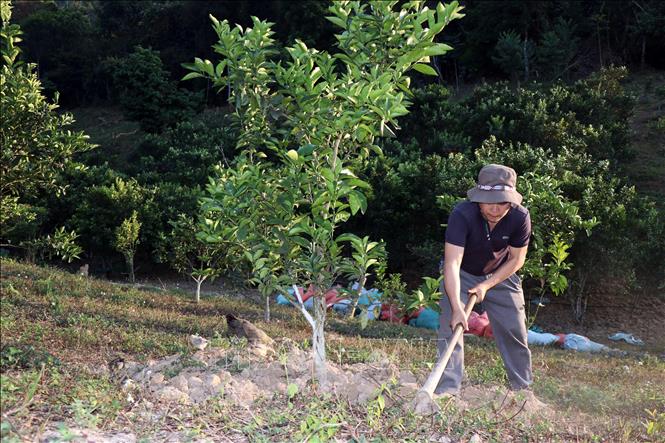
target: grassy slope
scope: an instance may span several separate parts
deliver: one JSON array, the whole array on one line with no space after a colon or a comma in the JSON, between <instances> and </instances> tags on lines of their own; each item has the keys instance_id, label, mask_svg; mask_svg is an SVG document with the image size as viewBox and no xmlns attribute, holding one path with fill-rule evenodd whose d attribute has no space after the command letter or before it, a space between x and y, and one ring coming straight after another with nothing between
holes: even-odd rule
<instances>
[{"instance_id":1,"label":"grassy slope","mask_svg":"<svg viewBox=\"0 0 665 443\"><path fill-rule=\"evenodd\" d=\"M220 341L227 328L222 315L230 311L255 322L273 337L289 337L301 344L310 337L308 326L294 309L276 307L271 324L261 323L262 307L233 297L207 297L198 306L181 294L145 291L63 273L54 269L37 267L3 260L1 287L2 385L3 441L21 435L32 438L61 420L72 426L96 427L107 430L130 429L136 434L150 438L164 423L144 428L109 375L105 365L118 351L135 360L186 352L187 335L197 332ZM647 411L665 410L665 362L649 356L618 357L596 356L551 349L533 349L536 394L560 413L555 419L528 426L516 420L499 421L480 411L420 420L387 407L376 423L371 421L371 408L354 408L331 399L301 398L286 421L284 414L285 397L258 405L252 413L224 409L218 400L176 419L185 428L196 428L201 435L212 435L239 430L252 441L288 440L287 436L299 434L301 421L333 412L344 415L344 423L337 435L359 432L369 439L420 441L432 427L446 430L455 440L469 438L471 429L492 441L507 441L512 438L524 441L652 441L658 437L646 435L643 423L658 421L665 428L665 413L651 419ZM435 337L431 331L376 322L363 332L357 325L332 318L329 323L329 358L346 363L366 361L379 349L391 355L403 368L419 368L423 373L434 358L434 346L422 346L421 340ZM494 344L484 340L469 340L466 347L468 384L486 386L503 384L505 376ZM60 365L48 364L40 371L38 362L47 362L48 355L58 358ZM251 420L251 413L263 417L260 423Z\"/></svg>"}]
</instances>

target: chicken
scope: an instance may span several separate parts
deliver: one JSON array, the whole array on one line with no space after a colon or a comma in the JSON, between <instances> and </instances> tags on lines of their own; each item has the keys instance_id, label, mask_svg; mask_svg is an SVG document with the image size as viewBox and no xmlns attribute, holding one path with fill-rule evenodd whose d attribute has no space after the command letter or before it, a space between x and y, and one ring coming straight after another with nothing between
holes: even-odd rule
<instances>
[{"instance_id":1,"label":"chicken","mask_svg":"<svg viewBox=\"0 0 665 443\"><path fill-rule=\"evenodd\" d=\"M248 321L237 317L231 314L227 314L226 317L228 328L228 334L242 337L246 337L250 345L256 345L263 344L272 346L274 343L273 339L269 337L266 333Z\"/></svg>"}]
</instances>

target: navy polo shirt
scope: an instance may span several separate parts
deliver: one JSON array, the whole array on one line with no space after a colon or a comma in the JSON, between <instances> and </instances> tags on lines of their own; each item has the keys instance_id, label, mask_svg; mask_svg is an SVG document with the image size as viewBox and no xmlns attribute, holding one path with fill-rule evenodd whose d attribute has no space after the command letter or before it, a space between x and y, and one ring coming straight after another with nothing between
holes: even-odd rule
<instances>
[{"instance_id":1,"label":"navy polo shirt","mask_svg":"<svg viewBox=\"0 0 665 443\"><path fill-rule=\"evenodd\" d=\"M481 215L479 206L476 202L465 201L456 205L449 217L445 237L446 242L457 246L464 247L464 254L460 269L477 276L486 275L492 273L508 259L508 245L519 249L528 245L531 232L531 223L529 211L520 205L512 205L508 212L497 224L493 230L489 232L489 226L486 220Z\"/></svg>"}]
</instances>

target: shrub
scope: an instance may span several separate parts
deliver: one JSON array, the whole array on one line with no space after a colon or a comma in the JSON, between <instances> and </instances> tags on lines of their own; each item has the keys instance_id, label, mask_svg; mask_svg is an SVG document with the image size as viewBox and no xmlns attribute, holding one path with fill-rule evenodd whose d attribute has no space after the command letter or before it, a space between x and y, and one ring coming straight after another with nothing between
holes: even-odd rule
<instances>
[{"instance_id":1,"label":"shrub","mask_svg":"<svg viewBox=\"0 0 665 443\"><path fill-rule=\"evenodd\" d=\"M140 123L142 129L148 132L155 133L193 115L202 105L202 97L189 91L177 88L174 82L170 81L169 74L164 68L158 52L151 49L136 46L133 53L121 58L110 57L104 61L104 70L113 78L113 88L127 117Z\"/></svg>"}]
</instances>

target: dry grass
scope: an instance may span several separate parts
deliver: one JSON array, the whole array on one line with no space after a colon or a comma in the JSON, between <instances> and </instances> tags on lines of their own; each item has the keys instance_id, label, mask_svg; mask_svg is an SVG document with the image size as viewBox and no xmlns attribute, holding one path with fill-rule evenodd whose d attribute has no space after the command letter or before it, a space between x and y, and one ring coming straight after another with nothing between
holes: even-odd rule
<instances>
[{"instance_id":1,"label":"dry grass","mask_svg":"<svg viewBox=\"0 0 665 443\"><path fill-rule=\"evenodd\" d=\"M552 349L533 349L536 394L558 412L556 417L528 423L515 419L498 418L496 411L480 410L462 413L450 405L444 414L423 420L390 405L380 409L376 402L363 406L352 406L334 397L299 395L291 399L279 396L256 403L250 410L234 408L220 401L211 401L202 407L173 409L157 417L130 404L109 373L106 362L119 353L139 361L187 352L187 336L195 332L225 344L226 324L222 315L232 312L254 321L273 337L288 337L306 347L310 337L309 327L295 309L274 307L272 323L262 323L262 306L238 297L207 296L197 306L188 296L161 291L148 291L68 274L61 271L3 260L1 285L2 383L2 441L32 440L46 430L61 427L61 436L76 428L96 429L100 432L131 432L150 441L162 441L177 433L179 439L207 436L216 441L309 441L331 439L358 441L423 441L448 435L454 441L466 441L476 432L486 441L660 441L665 431L665 362L648 354L628 356L587 355ZM328 358L335 363L372 362L386 357L401 367L424 375L435 356L432 331L375 322L363 331L356 322L333 317L328 322ZM493 342L473 337L467 340L466 351L468 385L499 386L505 382L505 373Z\"/></svg>"}]
</instances>

